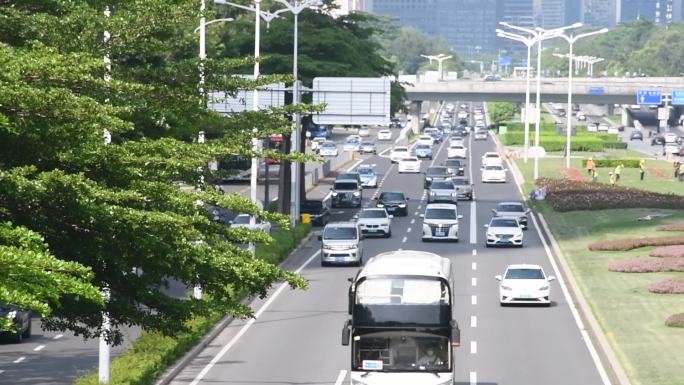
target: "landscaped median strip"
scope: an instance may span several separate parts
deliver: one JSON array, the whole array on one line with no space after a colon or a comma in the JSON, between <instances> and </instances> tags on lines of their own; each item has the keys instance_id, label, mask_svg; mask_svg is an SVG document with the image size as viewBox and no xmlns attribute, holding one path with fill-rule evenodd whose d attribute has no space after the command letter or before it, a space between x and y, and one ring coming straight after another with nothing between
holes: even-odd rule
<instances>
[{"instance_id":1,"label":"landscaped median strip","mask_svg":"<svg viewBox=\"0 0 684 385\"><path fill-rule=\"evenodd\" d=\"M202 347L209 343L217 335L232 321L232 317L215 313L208 316L198 316L187 322L189 331L172 336L166 336L156 332L145 332L136 340L132 342L131 346L111 362L110 385L151 385L157 383L158 378L182 356L184 362L198 354ZM277 230L271 235L274 239L273 243L257 245L256 256L273 263L280 263L289 256L294 249L307 240L311 228L311 224L301 224L290 230ZM91 373L77 378L73 385L98 385L98 373ZM167 373L162 382L166 383L174 376ZM176 364L175 368L181 369L183 365Z\"/></svg>"}]
</instances>

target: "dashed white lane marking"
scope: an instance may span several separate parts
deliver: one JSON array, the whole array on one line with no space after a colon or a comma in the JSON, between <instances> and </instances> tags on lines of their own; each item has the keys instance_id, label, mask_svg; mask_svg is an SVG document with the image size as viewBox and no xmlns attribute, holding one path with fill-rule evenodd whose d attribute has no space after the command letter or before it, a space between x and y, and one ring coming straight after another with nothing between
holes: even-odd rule
<instances>
[{"instance_id":1,"label":"dashed white lane marking","mask_svg":"<svg viewBox=\"0 0 684 385\"><path fill-rule=\"evenodd\" d=\"M471 265L471 267L473 271L477 270L477 264L476 262L472 262Z\"/></svg>"},{"instance_id":2,"label":"dashed white lane marking","mask_svg":"<svg viewBox=\"0 0 684 385\"><path fill-rule=\"evenodd\" d=\"M476 328L477 326L477 316L471 316L470 325L472 328Z\"/></svg>"},{"instance_id":3,"label":"dashed white lane marking","mask_svg":"<svg viewBox=\"0 0 684 385\"><path fill-rule=\"evenodd\" d=\"M335 382L335 385L341 385L346 377L347 375L347 371L345 370L341 370Z\"/></svg>"},{"instance_id":4,"label":"dashed white lane marking","mask_svg":"<svg viewBox=\"0 0 684 385\"><path fill-rule=\"evenodd\" d=\"M4 370L0 370L0 374L4 373Z\"/></svg>"},{"instance_id":5,"label":"dashed white lane marking","mask_svg":"<svg viewBox=\"0 0 684 385\"><path fill-rule=\"evenodd\" d=\"M284 290L288 287L288 283L282 283L254 315L238 332L212 359L200 372L189 385L198 385L200 382L207 374L225 355L249 329L253 326L256 321L270 306ZM312 255L301 265L293 272L297 275L316 258L320 255L321 251L319 250Z\"/></svg>"},{"instance_id":6,"label":"dashed white lane marking","mask_svg":"<svg viewBox=\"0 0 684 385\"><path fill-rule=\"evenodd\" d=\"M414 216L418 216L419 214L419 213L417 210L415 213L414 211Z\"/></svg>"},{"instance_id":7,"label":"dashed white lane marking","mask_svg":"<svg viewBox=\"0 0 684 385\"><path fill-rule=\"evenodd\" d=\"M53 339L56 340L57 340L63 337L63 335L62 334L58 334L54 336Z\"/></svg>"},{"instance_id":8,"label":"dashed white lane marking","mask_svg":"<svg viewBox=\"0 0 684 385\"><path fill-rule=\"evenodd\" d=\"M470 354L477 354L477 341L471 341L470 344Z\"/></svg>"},{"instance_id":9,"label":"dashed white lane marking","mask_svg":"<svg viewBox=\"0 0 684 385\"><path fill-rule=\"evenodd\" d=\"M417 208L417 210L420 210L422 207L422 205L418 205Z\"/></svg>"},{"instance_id":10,"label":"dashed white lane marking","mask_svg":"<svg viewBox=\"0 0 684 385\"><path fill-rule=\"evenodd\" d=\"M472 277L471 280L471 286L477 286L477 279L476 277Z\"/></svg>"},{"instance_id":11,"label":"dashed white lane marking","mask_svg":"<svg viewBox=\"0 0 684 385\"><path fill-rule=\"evenodd\" d=\"M472 255L475 256L477 255L477 250L475 249L472 250Z\"/></svg>"},{"instance_id":12,"label":"dashed white lane marking","mask_svg":"<svg viewBox=\"0 0 684 385\"><path fill-rule=\"evenodd\" d=\"M46 346L47 345L40 345L36 347L32 350L37 352L43 350Z\"/></svg>"},{"instance_id":13,"label":"dashed white lane marking","mask_svg":"<svg viewBox=\"0 0 684 385\"><path fill-rule=\"evenodd\" d=\"M406 243L407 239L407 237L403 237L402 242L402 243Z\"/></svg>"},{"instance_id":14,"label":"dashed white lane marking","mask_svg":"<svg viewBox=\"0 0 684 385\"><path fill-rule=\"evenodd\" d=\"M407 233L409 233L413 230L412 229L410 226L407 230Z\"/></svg>"},{"instance_id":15,"label":"dashed white lane marking","mask_svg":"<svg viewBox=\"0 0 684 385\"><path fill-rule=\"evenodd\" d=\"M412 219L410 222L410 224L414 224L415 223L415 219Z\"/></svg>"},{"instance_id":16,"label":"dashed white lane marking","mask_svg":"<svg viewBox=\"0 0 684 385\"><path fill-rule=\"evenodd\" d=\"M13 361L13 363L19 363L25 360L26 357L22 356L23 357L20 357Z\"/></svg>"},{"instance_id":17,"label":"dashed white lane marking","mask_svg":"<svg viewBox=\"0 0 684 385\"><path fill-rule=\"evenodd\" d=\"M477 297L476 295L472 295L471 298L471 303L472 305L476 305L477 303Z\"/></svg>"},{"instance_id":18,"label":"dashed white lane marking","mask_svg":"<svg viewBox=\"0 0 684 385\"><path fill-rule=\"evenodd\" d=\"M390 166L383 177L379 183L377 188L373 195L372 195L371 199L374 200L379 196L380 192L380 190L382 186L393 169L395 165L396 164L391 164Z\"/></svg>"},{"instance_id":19,"label":"dashed white lane marking","mask_svg":"<svg viewBox=\"0 0 684 385\"><path fill-rule=\"evenodd\" d=\"M469 379L470 385L477 385L477 372L471 371L469 374Z\"/></svg>"}]
</instances>

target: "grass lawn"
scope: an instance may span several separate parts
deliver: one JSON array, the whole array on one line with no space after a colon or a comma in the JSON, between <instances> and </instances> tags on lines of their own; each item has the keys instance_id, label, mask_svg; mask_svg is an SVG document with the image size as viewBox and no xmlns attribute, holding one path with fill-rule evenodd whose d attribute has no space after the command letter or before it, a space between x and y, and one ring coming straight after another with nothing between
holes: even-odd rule
<instances>
[{"instance_id":1,"label":"grass lawn","mask_svg":"<svg viewBox=\"0 0 684 385\"><path fill-rule=\"evenodd\" d=\"M644 181L639 180L639 170L631 168L623 168L619 185L664 193L671 193L684 194L684 182L679 182L674 179L672 165L666 161L656 160L646 160L647 172ZM559 177L565 168L565 160L562 158L547 158L539 160L539 177ZM531 157L526 164L522 159L517 159L516 162L525 179L525 189L529 191L532 186L533 167L534 161ZM586 169L582 168L581 163L581 159L571 159L571 167L580 172L584 178L589 179ZM614 170L611 168L598 168L599 182L608 182L609 178L609 172ZM652 168L659 171L661 175L656 175L650 169Z\"/></svg>"},{"instance_id":2,"label":"grass lawn","mask_svg":"<svg viewBox=\"0 0 684 385\"><path fill-rule=\"evenodd\" d=\"M587 247L590 243L599 240L682 234L674 232L659 232L654 229L662 223L684 220L684 212L669 211L674 217L652 222L638 222L635 218L656 212L669 212L665 210L631 209L557 213L541 202L536 204L538 210L542 212L568 261L569 265L594 313L629 377L634 385L684 385L684 329L664 326L665 319L672 314L684 312L684 295L649 294L647 287L650 283L674 277L684 277L684 273L618 273L608 271L607 266L614 261L640 256L648 256L649 247L627 252L591 252Z\"/></svg>"},{"instance_id":3,"label":"grass lawn","mask_svg":"<svg viewBox=\"0 0 684 385\"><path fill-rule=\"evenodd\" d=\"M605 117L612 122L617 125L621 125L622 123L622 116L620 115L614 114L616 115L610 115Z\"/></svg>"},{"instance_id":4,"label":"grass lawn","mask_svg":"<svg viewBox=\"0 0 684 385\"><path fill-rule=\"evenodd\" d=\"M556 122L554 118L550 113L546 112L541 112L541 123L546 123L555 124Z\"/></svg>"}]
</instances>

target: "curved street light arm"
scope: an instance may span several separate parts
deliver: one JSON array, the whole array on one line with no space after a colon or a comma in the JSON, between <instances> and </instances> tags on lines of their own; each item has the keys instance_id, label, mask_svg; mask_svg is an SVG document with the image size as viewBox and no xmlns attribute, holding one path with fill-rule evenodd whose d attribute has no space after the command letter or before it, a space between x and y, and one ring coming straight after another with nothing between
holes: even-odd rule
<instances>
[{"instance_id":1,"label":"curved street light arm","mask_svg":"<svg viewBox=\"0 0 684 385\"><path fill-rule=\"evenodd\" d=\"M220 19L215 19L205 23L204 24L205 27L210 25L213 24L221 22L230 22L235 20L232 18L218 18ZM201 27L202 26L198 27L194 30L194 33L198 33L201 28Z\"/></svg>"}]
</instances>

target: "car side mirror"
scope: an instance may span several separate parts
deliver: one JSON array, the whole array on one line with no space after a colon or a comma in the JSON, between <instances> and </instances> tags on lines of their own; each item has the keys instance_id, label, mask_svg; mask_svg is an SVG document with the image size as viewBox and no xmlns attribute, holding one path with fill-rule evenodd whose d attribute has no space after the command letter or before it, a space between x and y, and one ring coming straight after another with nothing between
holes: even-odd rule
<instances>
[{"instance_id":1,"label":"car side mirror","mask_svg":"<svg viewBox=\"0 0 684 385\"><path fill-rule=\"evenodd\" d=\"M491 209L492 212L496 215L497 214L497 210L495 209Z\"/></svg>"},{"instance_id":2,"label":"car side mirror","mask_svg":"<svg viewBox=\"0 0 684 385\"><path fill-rule=\"evenodd\" d=\"M495 278L497 281L502 281L502 276L500 275L496 275Z\"/></svg>"},{"instance_id":3,"label":"car side mirror","mask_svg":"<svg viewBox=\"0 0 684 385\"><path fill-rule=\"evenodd\" d=\"M350 277L346 279L348 280L347 281L351 283L353 283L355 281L354 277Z\"/></svg>"},{"instance_id":4,"label":"car side mirror","mask_svg":"<svg viewBox=\"0 0 684 385\"><path fill-rule=\"evenodd\" d=\"M509 170L507 169L502 170L506 172Z\"/></svg>"},{"instance_id":5,"label":"car side mirror","mask_svg":"<svg viewBox=\"0 0 684 385\"><path fill-rule=\"evenodd\" d=\"M408 201L411 199L409 197L405 197L405 200Z\"/></svg>"},{"instance_id":6,"label":"car side mirror","mask_svg":"<svg viewBox=\"0 0 684 385\"><path fill-rule=\"evenodd\" d=\"M548 276L547 279L548 283L549 282L556 280L556 277L554 276Z\"/></svg>"},{"instance_id":7,"label":"car side mirror","mask_svg":"<svg viewBox=\"0 0 684 385\"><path fill-rule=\"evenodd\" d=\"M521 223L520 225L519 223L519 227L523 229L525 228L525 225Z\"/></svg>"},{"instance_id":8,"label":"car side mirror","mask_svg":"<svg viewBox=\"0 0 684 385\"><path fill-rule=\"evenodd\" d=\"M373 200L378 201L379 199L380 198L377 197L373 198Z\"/></svg>"},{"instance_id":9,"label":"car side mirror","mask_svg":"<svg viewBox=\"0 0 684 385\"><path fill-rule=\"evenodd\" d=\"M318 241L322 241L322 235L317 235L317 237Z\"/></svg>"},{"instance_id":10,"label":"car side mirror","mask_svg":"<svg viewBox=\"0 0 684 385\"><path fill-rule=\"evenodd\" d=\"M233 223L232 219L231 221L228 222L230 226L231 225L233 224Z\"/></svg>"},{"instance_id":11,"label":"car side mirror","mask_svg":"<svg viewBox=\"0 0 684 385\"><path fill-rule=\"evenodd\" d=\"M460 329L457 322L454 320L452 320L451 323L452 330L451 333L452 347L456 347L460 346Z\"/></svg>"},{"instance_id":12,"label":"car side mirror","mask_svg":"<svg viewBox=\"0 0 684 385\"><path fill-rule=\"evenodd\" d=\"M525 212L525 214L528 214L532 211L530 209L526 209Z\"/></svg>"},{"instance_id":13,"label":"car side mirror","mask_svg":"<svg viewBox=\"0 0 684 385\"><path fill-rule=\"evenodd\" d=\"M393 219L394 217L394 215L390 215L392 214L388 215L389 220L390 219Z\"/></svg>"},{"instance_id":14,"label":"car side mirror","mask_svg":"<svg viewBox=\"0 0 684 385\"><path fill-rule=\"evenodd\" d=\"M425 215L423 214L419 214L420 219L421 218L425 218Z\"/></svg>"},{"instance_id":15,"label":"car side mirror","mask_svg":"<svg viewBox=\"0 0 684 385\"><path fill-rule=\"evenodd\" d=\"M489 228L489 224L484 224L484 228Z\"/></svg>"},{"instance_id":16,"label":"car side mirror","mask_svg":"<svg viewBox=\"0 0 684 385\"><path fill-rule=\"evenodd\" d=\"M459 215L461 214L457 215L458 220L459 219L462 219L463 217L463 215Z\"/></svg>"},{"instance_id":17,"label":"car side mirror","mask_svg":"<svg viewBox=\"0 0 684 385\"><path fill-rule=\"evenodd\" d=\"M348 346L350 341L351 329L351 320L347 320L344 325L342 332L342 341L341 341L343 346Z\"/></svg>"}]
</instances>

